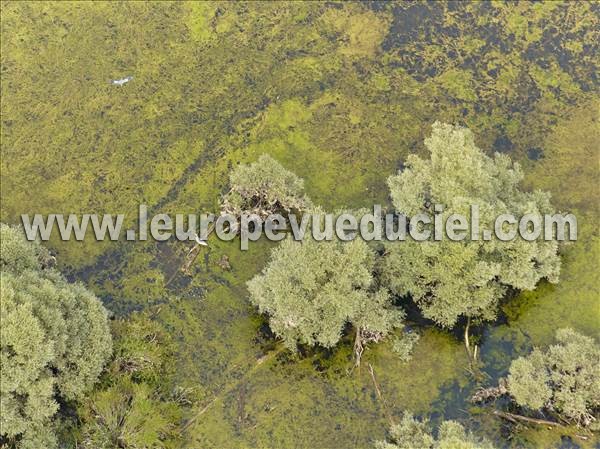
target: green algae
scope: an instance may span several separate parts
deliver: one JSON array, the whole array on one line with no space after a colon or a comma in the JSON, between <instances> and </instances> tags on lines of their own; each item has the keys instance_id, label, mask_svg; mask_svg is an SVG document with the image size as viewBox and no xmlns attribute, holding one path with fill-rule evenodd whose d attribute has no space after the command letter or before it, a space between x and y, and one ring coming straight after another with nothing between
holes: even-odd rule
<instances>
[{"instance_id":1,"label":"green algae","mask_svg":"<svg viewBox=\"0 0 600 449\"><path fill-rule=\"evenodd\" d=\"M596 338L600 338L600 290L597 279L597 268L600 261L600 245L597 223L600 218L598 196L598 169L593 164L597 162L597 102L583 102L581 106L571 109L546 138L543 146L545 150L543 159L533 165L527 173L525 181L529 187L548 189L552 194L554 203L563 211L573 213L578 219L578 241L564 246L562 250L563 264L560 283L553 285L543 282L533 291L524 291L504 305L503 309L507 323L490 330L486 341L482 347L482 359L488 362L488 369L496 374L504 375L511 359L530 350L533 346L544 346L552 343L553 334L557 328L571 327ZM535 444L539 447L549 447L560 444L561 432L544 429L531 429L519 435L518 440L523 444ZM571 429L567 432L579 444L585 447L597 444L597 438L583 441L574 436L578 431Z\"/></svg>"},{"instance_id":2,"label":"green algae","mask_svg":"<svg viewBox=\"0 0 600 449\"><path fill-rule=\"evenodd\" d=\"M527 187L551 190L556 205L579 216L580 241L565 248L562 282L555 286L544 284L505 303L505 323L481 329L483 369L495 379L506 371L511 357L550 340L556 328L566 325L598 337L598 217L597 86L598 15L591 3L432 3L356 4L283 2L275 3L36 3L12 3L2 5L2 221L17 222L20 213L127 213L126 226L135 224L138 203L147 203L153 212L192 213L214 210L233 165L252 161L267 152L304 179L310 197L329 209L387 204L386 180L410 153L424 153L423 140L435 119L469 125L483 149L506 151L525 166ZM196 405L189 416L219 398L188 430L190 440L202 447L365 447L384 436L388 423L366 367L350 373L351 342L347 341L335 352L315 352L296 357L284 353L257 366L257 361L276 346L264 331L264 323L246 300L245 282L263 267L273 243L261 241L240 253L239 242L213 241L192 267L192 276L175 275L190 244L175 242L61 242L55 237L49 242L68 274L92 287L116 313L149 307L177 342L176 384L196 388ZM372 364L392 417L406 410L468 420L462 409L472 412L472 425L508 445L498 421L466 401L474 386L463 369L466 359L458 337L429 329L417 344L412 361L402 364L385 343L367 350L364 362ZM527 430L511 440L525 448L559 445L561 432ZM109 85L108 80L132 73L134 80L122 89ZM525 156L531 148L543 149L543 158L533 163ZM232 269L224 271L216 262L228 255Z\"/></svg>"}]
</instances>

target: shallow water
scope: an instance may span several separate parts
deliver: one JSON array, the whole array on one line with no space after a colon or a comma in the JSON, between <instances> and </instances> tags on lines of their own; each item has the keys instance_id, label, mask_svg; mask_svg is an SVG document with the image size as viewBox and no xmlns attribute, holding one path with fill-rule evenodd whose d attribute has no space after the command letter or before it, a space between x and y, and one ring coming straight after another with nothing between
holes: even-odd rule
<instances>
[{"instance_id":1,"label":"shallow water","mask_svg":"<svg viewBox=\"0 0 600 449\"><path fill-rule=\"evenodd\" d=\"M423 140L435 119L469 125L482 148L506 152L523 164L527 187L551 190L556 207L578 215L580 240L565 249L561 284L541 285L506 302L499 320L476 329L487 384L505 374L511 358L537 345L549 343L556 328L566 325L600 338L598 290L598 156L597 5L546 3L495 4L483 3L349 4L102 3L10 3L2 6L2 221L16 222L20 213L126 212L132 225L139 202L147 203L153 212L191 213L214 209L232 167L267 152L305 180L309 196L328 209L387 203L386 177L394 173L409 153L424 154ZM264 267L271 244L263 241L240 253L237 242L214 242L196 262L192 278L180 276L166 286L187 248L183 243L125 242L50 242L65 272L92 287L116 315L153 306L179 343L177 384L201 387L200 409L216 396L218 400L195 423L189 434L201 447L364 447L385 436L388 423L367 369L350 373L351 341L332 352L319 351L297 358L282 352L257 367L256 360L275 347L264 331L264 322L246 300L245 282ZM385 343L367 350L364 362L372 364L391 415L398 417L404 409L436 419L456 418L503 444L518 447L570 447L557 431L528 429L516 433L466 400L477 385L465 370L465 351L457 334L426 328L410 363L402 364ZM111 86L109 80L131 74L135 79L121 87ZM225 272L216 263L226 253L233 269Z\"/></svg>"}]
</instances>

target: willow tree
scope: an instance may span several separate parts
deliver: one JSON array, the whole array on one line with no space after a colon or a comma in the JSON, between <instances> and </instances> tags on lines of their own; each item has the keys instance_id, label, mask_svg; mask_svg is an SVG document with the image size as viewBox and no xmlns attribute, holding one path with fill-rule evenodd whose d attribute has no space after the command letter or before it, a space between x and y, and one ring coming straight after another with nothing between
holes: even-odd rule
<instances>
[{"instance_id":1,"label":"willow tree","mask_svg":"<svg viewBox=\"0 0 600 449\"><path fill-rule=\"evenodd\" d=\"M493 449L492 444L488 440L476 437L471 433L467 432L461 424L455 421L445 421L440 425L437 434L437 438L433 436L431 427L427 421L421 421L416 419L409 413L405 413L400 423L392 426L390 430L389 440L385 441L377 441L375 444L376 449L479 449Z\"/></svg>"},{"instance_id":2,"label":"willow tree","mask_svg":"<svg viewBox=\"0 0 600 449\"><path fill-rule=\"evenodd\" d=\"M545 350L535 349L527 356L518 358L511 363L507 384L508 392L519 406L530 410L543 411L560 419L580 425L600 429L600 345L591 338L580 334L570 329L561 329L556 332L556 343Z\"/></svg>"},{"instance_id":3,"label":"willow tree","mask_svg":"<svg viewBox=\"0 0 600 449\"><path fill-rule=\"evenodd\" d=\"M53 429L55 423L54 418L60 402L81 399L97 380L111 352L111 339L106 311L99 300L82 285L69 283L56 271L47 265L53 259L46 250L38 244L27 242L19 229L0 224L1 253L0 259L1 277L1 311L0 368L2 375L0 386L0 398L2 406L0 439L9 446L25 449L52 448L57 444Z\"/></svg>"},{"instance_id":4,"label":"willow tree","mask_svg":"<svg viewBox=\"0 0 600 449\"><path fill-rule=\"evenodd\" d=\"M523 177L519 164L511 162L510 157L497 153L491 158L475 145L473 134L468 129L435 122L430 137L424 141L431 158L426 160L411 154L404 170L388 179L392 202L397 212L411 218L423 213L431 217L439 214L443 224L454 213L471 219L472 204L479 209L479 232L473 240L469 234L461 241L450 240L446 235L440 241L433 232L423 241L417 241L409 236L406 241L388 243L383 264L383 278L392 291L400 295L410 295L425 316L443 327L453 328L462 316L467 320L465 339L469 353L468 328L471 320L493 320L496 316L499 302L509 287L528 290L534 289L538 281L543 278L554 283L558 281L560 263L556 241L527 241L518 237L507 241L497 238L494 234L496 217L502 214L511 214L518 218L527 213L539 215L554 213L548 194L540 191L526 192L518 186ZM482 240L483 233L488 233L490 241Z\"/></svg>"},{"instance_id":5,"label":"willow tree","mask_svg":"<svg viewBox=\"0 0 600 449\"><path fill-rule=\"evenodd\" d=\"M304 192L304 180L285 168L278 162L267 154L262 154L258 160L250 164L243 164L236 167L231 173L229 179L230 190L222 197L221 213L237 216L244 214L255 214L264 219L270 214L279 213L302 212L311 207L311 202Z\"/></svg>"},{"instance_id":6,"label":"willow tree","mask_svg":"<svg viewBox=\"0 0 600 449\"><path fill-rule=\"evenodd\" d=\"M349 242L335 240L318 242L308 238L301 242L286 239L272 251L271 260L261 274L248 282L251 302L269 317L270 327L277 336L281 337L287 347L294 350L298 344L315 345L330 348L338 343L347 325L353 325L355 333L355 356L358 365L365 343L372 341L378 341L384 337L394 328L400 325L403 317L402 311L392 306L388 291L377 286L374 276L374 254L364 241L359 239Z\"/></svg>"},{"instance_id":7,"label":"willow tree","mask_svg":"<svg viewBox=\"0 0 600 449\"><path fill-rule=\"evenodd\" d=\"M313 207L312 203L304 191L304 180L285 168L277 161L267 154L263 154L254 163L237 165L229 175L229 190L221 197L219 215L232 217L234 221L230 222L230 231L239 232L241 223L241 215L255 216L264 221L269 215L278 214L286 216L291 213L300 214L305 212ZM189 275L191 266L205 243L200 240L187 254L181 271ZM202 238L206 239L215 230L213 225L210 229L202 230Z\"/></svg>"}]
</instances>

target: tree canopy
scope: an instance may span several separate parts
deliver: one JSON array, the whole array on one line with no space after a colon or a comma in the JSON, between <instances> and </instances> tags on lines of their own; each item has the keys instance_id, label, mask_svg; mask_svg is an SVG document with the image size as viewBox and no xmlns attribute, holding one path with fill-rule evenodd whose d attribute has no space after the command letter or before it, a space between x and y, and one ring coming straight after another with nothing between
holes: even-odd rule
<instances>
[{"instance_id":1,"label":"tree canopy","mask_svg":"<svg viewBox=\"0 0 600 449\"><path fill-rule=\"evenodd\" d=\"M462 425L455 421L443 421L438 430L437 438L433 437L431 427L427 421L421 421L416 419L409 413L405 413L400 423L391 427L390 432L390 437L388 441L377 441L375 445L376 449L489 449L493 449L492 444L487 440L478 438L466 431Z\"/></svg>"},{"instance_id":2,"label":"tree canopy","mask_svg":"<svg viewBox=\"0 0 600 449\"><path fill-rule=\"evenodd\" d=\"M387 255L383 264L383 277L394 293L402 295L410 294L425 316L445 327L453 327L461 316L490 320L496 316L497 304L509 286L519 289L533 289L541 278L545 278L552 282L558 282L560 267L557 241L526 241L519 238L509 241L502 241L494 237L489 241L467 239L453 242L447 238L435 242L433 232L428 240L419 242L409 238L405 241L387 243ZM468 129L441 123L434 123L430 137L425 140L425 145L431 156L427 161L415 155L409 156L404 170L388 179L392 202L397 212L410 218L421 213L434 217L436 204L443 205L443 223L452 213L471 217L471 205L479 205L480 230L494 231L494 221L500 214L510 214L519 217L527 213L542 214L553 212L548 194L540 191L524 192L518 187L523 175L519 165L511 162L508 156L497 153L491 158L475 145L474 136Z\"/></svg>"},{"instance_id":3,"label":"tree canopy","mask_svg":"<svg viewBox=\"0 0 600 449\"><path fill-rule=\"evenodd\" d=\"M286 239L272 251L271 260L261 274L248 282L251 302L257 306L261 312L268 315L271 329L282 339L289 348L295 348L297 343L333 347L339 342L346 324L352 324L357 331L358 340L382 337L400 324L403 316L402 312L392 306L388 292L378 287L373 276L375 255L365 242L359 239L345 243L337 240L317 242L308 238L301 242Z\"/></svg>"},{"instance_id":4,"label":"tree canopy","mask_svg":"<svg viewBox=\"0 0 600 449\"><path fill-rule=\"evenodd\" d=\"M2 436L12 445L23 449L52 448L57 444L52 430L53 418L59 407L59 401L80 400L97 380L111 352L111 340L106 309L93 294L80 284L70 284L55 270L45 265L52 258L40 244L27 242L19 229L0 224L1 246L0 264L1 270L1 368Z\"/></svg>"},{"instance_id":5,"label":"tree canopy","mask_svg":"<svg viewBox=\"0 0 600 449\"><path fill-rule=\"evenodd\" d=\"M311 205L311 201L304 193L304 180L286 169L278 162L267 154L263 154L254 163L238 165L230 174L230 190L222 199L222 212L237 216L243 213L256 214L264 218L272 213L296 211L304 211Z\"/></svg>"},{"instance_id":6,"label":"tree canopy","mask_svg":"<svg viewBox=\"0 0 600 449\"><path fill-rule=\"evenodd\" d=\"M600 427L598 420L600 416L600 346L594 339L580 334L570 329L561 329L556 332L556 343L545 350L535 349L528 355L514 360L510 367L507 385L508 391L518 405L534 410L545 410L561 418L578 425Z\"/></svg>"}]
</instances>

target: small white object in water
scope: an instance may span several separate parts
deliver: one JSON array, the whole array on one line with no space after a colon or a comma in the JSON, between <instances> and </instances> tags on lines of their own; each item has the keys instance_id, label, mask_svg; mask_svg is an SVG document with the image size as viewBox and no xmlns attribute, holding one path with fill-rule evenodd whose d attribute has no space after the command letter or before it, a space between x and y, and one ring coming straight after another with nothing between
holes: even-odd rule
<instances>
[{"instance_id":1,"label":"small white object in water","mask_svg":"<svg viewBox=\"0 0 600 449\"><path fill-rule=\"evenodd\" d=\"M120 79L116 79L111 81L111 84L121 86L130 81L133 80L133 76L127 76L127 77Z\"/></svg>"},{"instance_id":2,"label":"small white object in water","mask_svg":"<svg viewBox=\"0 0 600 449\"><path fill-rule=\"evenodd\" d=\"M198 244L204 246L208 246L207 242L205 240L201 240L197 233L196 235L195 233L195 239L197 243Z\"/></svg>"}]
</instances>

